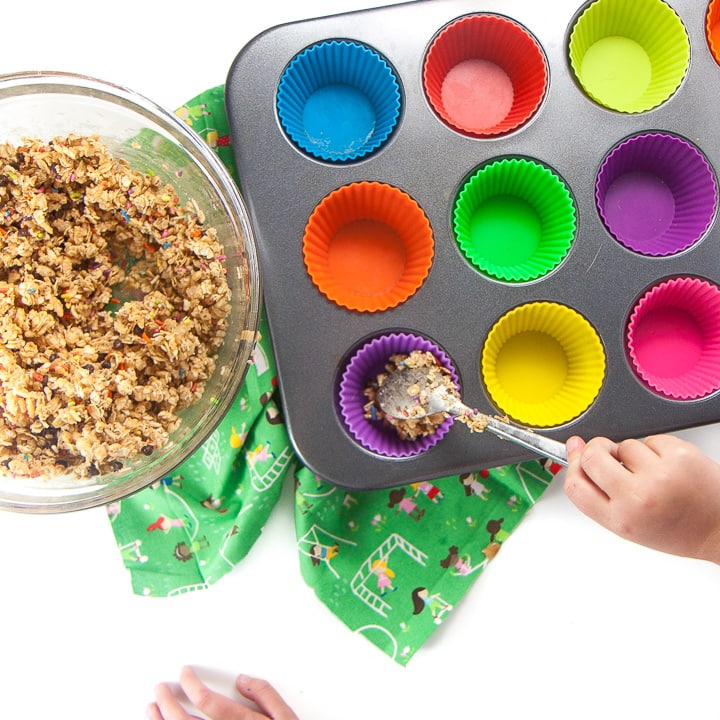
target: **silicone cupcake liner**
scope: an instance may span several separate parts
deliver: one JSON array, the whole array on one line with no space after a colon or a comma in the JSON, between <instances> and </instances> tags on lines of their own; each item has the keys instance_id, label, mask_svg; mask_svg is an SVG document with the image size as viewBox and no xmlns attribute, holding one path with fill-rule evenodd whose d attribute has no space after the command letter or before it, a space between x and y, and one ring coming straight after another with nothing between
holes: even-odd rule
<instances>
[{"instance_id":1,"label":"silicone cupcake liner","mask_svg":"<svg viewBox=\"0 0 720 720\"><path fill-rule=\"evenodd\" d=\"M536 427L549 427L561 425L575 419L590 407L599 393L605 374L605 353L598 334L589 322L575 310L561 304L549 302L536 302L519 306L502 316L491 329L484 345L481 358L481 372L488 394L499 409L517 422Z\"/></svg>"},{"instance_id":2,"label":"silicone cupcake liner","mask_svg":"<svg viewBox=\"0 0 720 720\"><path fill-rule=\"evenodd\" d=\"M557 175L543 165L527 159L509 158L495 161L481 168L466 181L456 198L453 210L453 229L457 243L468 261L487 276L510 283L526 282L542 277L559 265L569 252L576 230L576 213L574 203L566 185Z\"/></svg>"},{"instance_id":3,"label":"silicone cupcake liner","mask_svg":"<svg viewBox=\"0 0 720 720\"><path fill-rule=\"evenodd\" d=\"M408 354L414 350L430 351L440 363L450 371L453 382L458 386L459 380L453 364L448 355L437 345L424 337L410 333L390 333L373 338L360 347L347 362L339 383L338 402L339 414L344 426L351 436L365 448L385 457L398 458L415 456L433 447L446 435L453 423L452 417L446 419L433 434L413 441L401 439L393 428L379 420L369 420L364 417L367 398L364 394L367 384L383 371L393 353Z\"/></svg>"},{"instance_id":4,"label":"silicone cupcake liner","mask_svg":"<svg viewBox=\"0 0 720 720\"><path fill-rule=\"evenodd\" d=\"M376 182L363 181L339 187L323 199L310 216L303 236L303 256L307 270L314 284L328 299L345 308L363 312L378 312L396 306L411 297L425 281L431 267L434 251L434 240L431 226L421 207L408 195L394 186Z\"/></svg>"},{"instance_id":5,"label":"silicone cupcake liner","mask_svg":"<svg viewBox=\"0 0 720 720\"><path fill-rule=\"evenodd\" d=\"M706 17L706 35L708 46L713 57L718 64L720 64L720 0L711 0L708 6Z\"/></svg>"},{"instance_id":6,"label":"silicone cupcake liner","mask_svg":"<svg viewBox=\"0 0 720 720\"><path fill-rule=\"evenodd\" d=\"M595 0L578 18L571 32L569 43L569 60L577 81L590 98L607 108L624 113L642 113L662 104L676 92L686 74L690 57L690 42L682 21L672 8L662 0Z\"/></svg>"},{"instance_id":7,"label":"silicone cupcake liner","mask_svg":"<svg viewBox=\"0 0 720 720\"><path fill-rule=\"evenodd\" d=\"M547 90L548 74L546 59L538 42L524 27L505 17L489 14L477 14L460 18L443 29L432 42L424 59L423 78L425 92L432 107L443 122L456 131L469 137L487 137L506 134L526 124L538 110Z\"/></svg>"},{"instance_id":8,"label":"silicone cupcake liner","mask_svg":"<svg viewBox=\"0 0 720 720\"><path fill-rule=\"evenodd\" d=\"M655 393L674 400L693 400L708 396L720 389L720 287L703 279L691 277L676 277L658 284L648 290L636 304L629 319L626 336L628 353L635 373Z\"/></svg>"},{"instance_id":9,"label":"silicone cupcake liner","mask_svg":"<svg viewBox=\"0 0 720 720\"><path fill-rule=\"evenodd\" d=\"M707 160L691 143L677 136L661 133L648 133L630 137L619 144L608 154L601 167L596 180L596 203L603 222L610 233L621 244L637 253L649 256L668 256L689 248L705 235L716 213L718 193L715 175Z\"/></svg>"},{"instance_id":10,"label":"silicone cupcake liner","mask_svg":"<svg viewBox=\"0 0 720 720\"><path fill-rule=\"evenodd\" d=\"M278 115L283 128L293 143L306 153L325 161L341 163L360 159L377 150L390 136L398 122L401 105L400 87L395 75L388 63L375 51L358 43L332 40L313 45L296 56L285 70L280 80L276 98Z\"/></svg>"}]
</instances>

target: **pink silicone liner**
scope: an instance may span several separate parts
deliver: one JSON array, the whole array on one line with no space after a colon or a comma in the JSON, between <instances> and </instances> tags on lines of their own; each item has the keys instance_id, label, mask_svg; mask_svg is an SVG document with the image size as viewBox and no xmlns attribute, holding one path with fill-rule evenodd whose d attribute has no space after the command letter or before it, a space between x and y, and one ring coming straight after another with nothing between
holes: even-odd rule
<instances>
[{"instance_id":1,"label":"pink silicone liner","mask_svg":"<svg viewBox=\"0 0 720 720\"><path fill-rule=\"evenodd\" d=\"M675 277L651 287L635 305L627 326L627 347L634 373L656 394L675 400L693 400L705 397L720 389L720 288L709 281L693 277Z\"/></svg>"}]
</instances>

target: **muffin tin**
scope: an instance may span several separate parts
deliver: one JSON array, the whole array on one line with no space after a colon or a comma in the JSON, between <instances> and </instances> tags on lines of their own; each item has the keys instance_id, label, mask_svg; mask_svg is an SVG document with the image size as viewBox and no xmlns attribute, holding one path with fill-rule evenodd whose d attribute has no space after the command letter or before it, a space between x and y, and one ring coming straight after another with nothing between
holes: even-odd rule
<instances>
[{"instance_id":1,"label":"muffin tin","mask_svg":"<svg viewBox=\"0 0 720 720\"><path fill-rule=\"evenodd\" d=\"M300 459L331 483L354 489L377 489L531 459L530 451L448 420L423 443L398 442L378 420L363 418L364 388L391 352L430 347L453 374L467 404L563 440L572 434L634 437L715 422L720 419L720 238L717 226L720 131L716 106L720 91L720 66L713 55L717 8L693 0L598 0L580 5L575 0L544 4L515 1L424 0L293 23L268 29L240 51L227 77L226 100L241 187L254 221L264 282L264 296L287 427Z\"/></svg>"}]
</instances>

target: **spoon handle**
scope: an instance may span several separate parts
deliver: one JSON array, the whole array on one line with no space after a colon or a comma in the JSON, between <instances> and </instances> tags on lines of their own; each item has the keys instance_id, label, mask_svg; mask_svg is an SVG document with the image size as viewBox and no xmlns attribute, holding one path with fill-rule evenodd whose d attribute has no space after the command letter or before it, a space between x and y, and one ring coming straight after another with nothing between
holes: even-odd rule
<instances>
[{"instance_id":1,"label":"spoon handle","mask_svg":"<svg viewBox=\"0 0 720 720\"><path fill-rule=\"evenodd\" d=\"M532 450L543 457L547 457L564 466L568 464L565 444L532 431L506 422L490 415L482 414L483 420L487 423L485 429L502 438ZM465 415L470 416L479 414L477 410L472 409L455 396L449 393L445 393L442 398L446 411L454 415Z\"/></svg>"},{"instance_id":2,"label":"spoon handle","mask_svg":"<svg viewBox=\"0 0 720 720\"><path fill-rule=\"evenodd\" d=\"M564 466L568 464L565 444L523 428L512 425L493 417L488 416L486 429L503 438L532 450L543 456L551 459Z\"/></svg>"}]
</instances>

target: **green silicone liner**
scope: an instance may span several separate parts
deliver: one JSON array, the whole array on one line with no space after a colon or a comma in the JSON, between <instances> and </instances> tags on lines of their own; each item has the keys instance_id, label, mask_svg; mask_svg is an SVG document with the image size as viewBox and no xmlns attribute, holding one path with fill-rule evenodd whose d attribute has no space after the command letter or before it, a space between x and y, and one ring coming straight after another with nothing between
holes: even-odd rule
<instances>
[{"instance_id":1,"label":"green silicone liner","mask_svg":"<svg viewBox=\"0 0 720 720\"><path fill-rule=\"evenodd\" d=\"M559 265L570 250L576 231L576 211L573 199L564 181L546 166L527 158L502 158L483 166L467 179L457 195L453 209L453 229L456 241L464 256L474 267L487 276L508 283L528 282L545 276Z\"/></svg>"}]
</instances>

